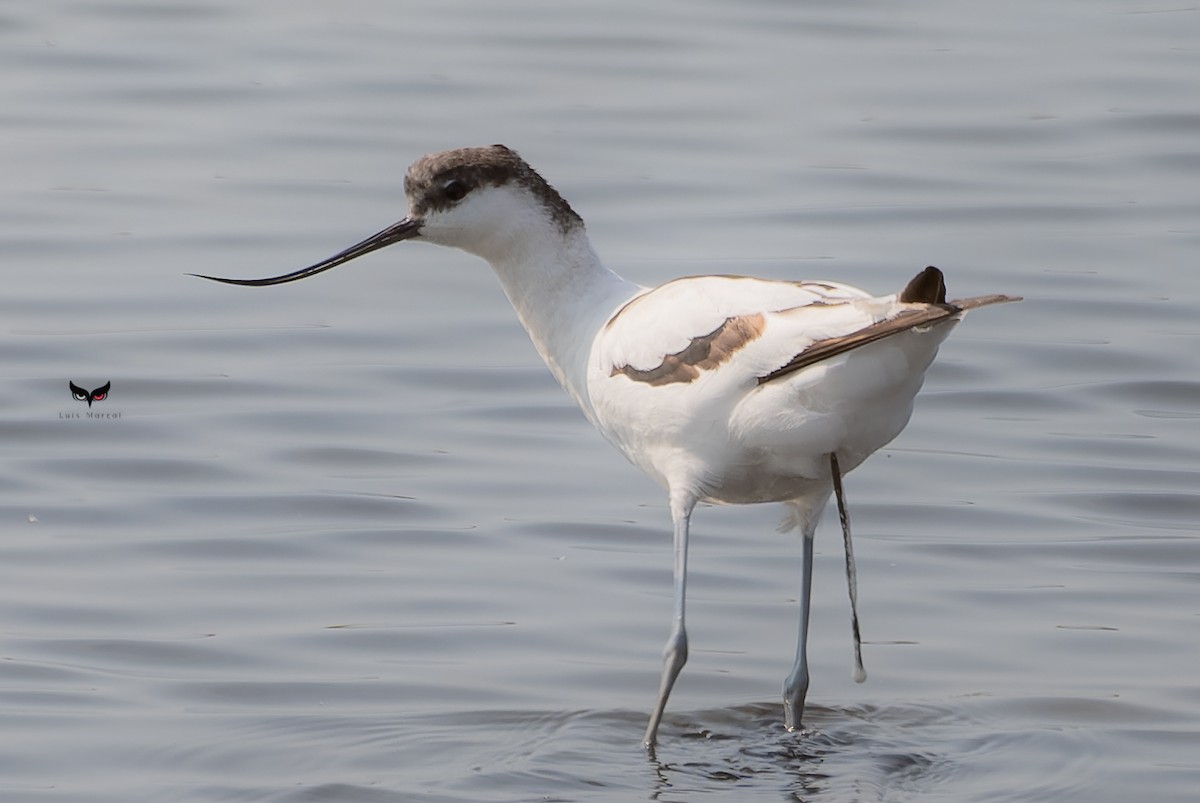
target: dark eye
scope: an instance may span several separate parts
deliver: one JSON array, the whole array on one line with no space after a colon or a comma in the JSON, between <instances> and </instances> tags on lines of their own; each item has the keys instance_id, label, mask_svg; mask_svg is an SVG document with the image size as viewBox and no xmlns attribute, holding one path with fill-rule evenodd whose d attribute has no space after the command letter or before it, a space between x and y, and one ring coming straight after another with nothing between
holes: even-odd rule
<instances>
[{"instance_id":1,"label":"dark eye","mask_svg":"<svg viewBox=\"0 0 1200 803\"><path fill-rule=\"evenodd\" d=\"M446 198L452 202L456 202L463 199L468 193L469 189L466 183L457 179L453 179L443 184L443 193Z\"/></svg>"}]
</instances>

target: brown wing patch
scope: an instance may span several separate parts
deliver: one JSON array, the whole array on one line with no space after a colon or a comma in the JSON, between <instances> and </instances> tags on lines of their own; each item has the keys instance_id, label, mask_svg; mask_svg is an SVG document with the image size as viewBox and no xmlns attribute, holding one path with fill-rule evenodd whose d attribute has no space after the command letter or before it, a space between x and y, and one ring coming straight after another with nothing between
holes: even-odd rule
<instances>
[{"instance_id":1,"label":"brown wing patch","mask_svg":"<svg viewBox=\"0 0 1200 803\"><path fill-rule=\"evenodd\" d=\"M875 323L849 334L816 342L793 358L782 367L758 379L760 385L790 374L817 363L911 329L933 325L953 318L968 310L991 304L1018 301L1022 298L1003 295L991 295L953 301L947 304L930 304L922 308L903 311L893 318Z\"/></svg>"},{"instance_id":2,"label":"brown wing patch","mask_svg":"<svg viewBox=\"0 0 1200 803\"><path fill-rule=\"evenodd\" d=\"M729 317L713 332L693 339L682 351L665 356L662 363L655 368L643 370L627 365L612 368L611 377L622 373L633 381L644 382L652 386L692 382L700 376L701 371L714 369L731 358L736 352L748 343L760 337L765 327L765 318L763 314Z\"/></svg>"},{"instance_id":3,"label":"brown wing patch","mask_svg":"<svg viewBox=\"0 0 1200 803\"><path fill-rule=\"evenodd\" d=\"M758 379L760 385L774 380L820 362L910 329L947 320L961 312L956 308L932 305L923 309L903 311L894 318L873 324L849 334L816 342L794 357L782 367Z\"/></svg>"}]
</instances>

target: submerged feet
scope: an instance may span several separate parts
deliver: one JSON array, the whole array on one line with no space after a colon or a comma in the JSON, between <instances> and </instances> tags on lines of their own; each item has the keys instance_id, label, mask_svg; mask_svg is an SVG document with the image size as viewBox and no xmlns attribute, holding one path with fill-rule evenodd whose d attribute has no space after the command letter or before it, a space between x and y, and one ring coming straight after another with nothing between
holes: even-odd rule
<instances>
[{"instance_id":1,"label":"submerged feet","mask_svg":"<svg viewBox=\"0 0 1200 803\"><path fill-rule=\"evenodd\" d=\"M646 748L653 748L657 739L657 731L673 686L687 660L688 646L686 631L680 621L672 632L664 651L664 664L657 701L643 740Z\"/></svg>"},{"instance_id":2,"label":"submerged feet","mask_svg":"<svg viewBox=\"0 0 1200 803\"><path fill-rule=\"evenodd\" d=\"M795 732L803 729L802 719L809 682L807 666L795 667L786 679L784 687L784 722L787 732Z\"/></svg>"}]
</instances>

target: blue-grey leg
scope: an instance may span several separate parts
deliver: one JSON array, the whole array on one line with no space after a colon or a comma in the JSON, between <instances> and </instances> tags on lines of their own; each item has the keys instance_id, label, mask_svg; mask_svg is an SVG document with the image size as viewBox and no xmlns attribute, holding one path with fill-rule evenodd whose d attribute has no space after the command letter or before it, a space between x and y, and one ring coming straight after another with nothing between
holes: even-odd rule
<instances>
[{"instance_id":1,"label":"blue-grey leg","mask_svg":"<svg viewBox=\"0 0 1200 803\"><path fill-rule=\"evenodd\" d=\"M802 537L802 559L801 586L799 598L800 605L797 649L794 665L784 684L784 701L785 727L790 732L803 728L801 721L805 704L805 700L809 685L809 675L806 650L808 628L809 624L813 560L813 544L816 516L811 516L801 521Z\"/></svg>"},{"instance_id":2,"label":"blue-grey leg","mask_svg":"<svg viewBox=\"0 0 1200 803\"><path fill-rule=\"evenodd\" d=\"M851 537L849 516L842 483L842 477L836 454L830 453L831 473L844 540L845 550L847 586L850 600L852 632L854 652L854 663L853 679L860 684L867 679L862 659L860 627L857 606L857 576Z\"/></svg>"},{"instance_id":3,"label":"blue-grey leg","mask_svg":"<svg viewBox=\"0 0 1200 803\"><path fill-rule=\"evenodd\" d=\"M671 509L673 525L674 559L673 570L674 592L674 612L672 628L664 650L664 662L656 704L645 733L644 741L645 747L652 748L657 741L657 731L673 686L687 659L688 645L685 623L685 615L688 537L690 517L696 503L695 499L688 497L677 499L672 494Z\"/></svg>"}]
</instances>

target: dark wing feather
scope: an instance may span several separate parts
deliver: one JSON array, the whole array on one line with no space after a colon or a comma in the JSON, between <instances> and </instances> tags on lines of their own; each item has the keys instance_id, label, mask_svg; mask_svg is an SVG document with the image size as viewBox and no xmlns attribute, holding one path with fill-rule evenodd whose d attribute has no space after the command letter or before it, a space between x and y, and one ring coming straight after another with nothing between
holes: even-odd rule
<instances>
[{"instance_id":1,"label":"dark wing feather","mask_svg":"<svg viewBox=\"0 0 1200 803\"><path fill-rule=\"evenodd\" d=\"M955 317L968 310L996 303L1020 301L1019 297L1000 295L991 295L953 301L947 304L930 304L921 308L903 311L893 318L875 323L849 334L815 342L783 366L758 379L760 385L790 374L820 362L911 329L940 323Z\"/></svg>"}]
</instances>

